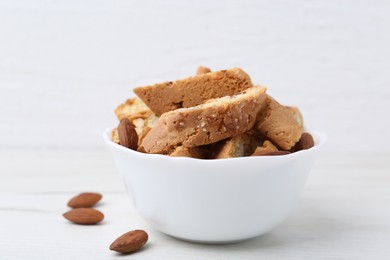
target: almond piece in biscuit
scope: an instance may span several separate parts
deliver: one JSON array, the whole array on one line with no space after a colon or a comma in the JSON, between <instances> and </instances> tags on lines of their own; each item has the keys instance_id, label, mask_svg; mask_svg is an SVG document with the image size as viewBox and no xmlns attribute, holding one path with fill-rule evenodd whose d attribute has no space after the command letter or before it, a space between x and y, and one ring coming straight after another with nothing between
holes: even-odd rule
<instances>
[{"instance_id":1,"label":"almond piece in biscuit","mask_svg":"<svg viewBox=\"0 0 390 260\"><path fill-rule=\"evenodd\" d=\"M178 146L169 154L169 156L176 157L188 157L192 158L203 159L207 158L207 151L201 148L197 147L187 148L188 147Z\"/></svg>"},{"instance_id":2,"label":"almond piece in biscuit","mask_svg":"<svg viewBox=\"0 0 390 260\"><path fill-rule=\"evenodd\" d=\"M244 133L253 127L259 110L265 99L265 94L266 88L257 86L244 90L241 94L214 99L204 104L195 107L178 109L163 114L142 141L141 146L149 153L166 153L178 146L182 145L185 147L194 147L209 144Z\"/></svg>"},{"instance_id":3,"label":"almond piece in biscuit","mask_svg":"<svg viewBox=\"0 0 390 260\"><path fill-rule=\"evenodd\" d=\"M269 154L269 153L278 151L277 147L270 142L270 141L267 140L263 142L262 146L257 147L254 152L253 152L251 156L261 156Z\"/></svg>"},{"instance_id":4,"label":"almond piece in biscuit","mask_svg":"<svg viewBox=\"0 0 390 260\"><path fill-rule=\"evenodd\" d=\"M166 112L181 108L186 108L199 105L210 99L233 95L253 86L250 77L242 70L238 68L234 68L229 70L223 70L215 72L206 73L183 79L174 81L166 82L148 86L135 88L134 91L155 114L159 116Z\"/></svg>"},{"instance_id":5,"label":"almond piece in biscuit","mask_svg":"<svg viewBox=\"0 0 390 260\"><path fill-rule=\"evenodd\" d=\"M213 158L216 159L227 158L231 158L247 156L251 155L259 144L259 140L253 135L245 133L240 135L239 135L220 142L215 148L213 154Z\"/></svg>"},{"instance_id":6,"label":"almond piece in biscuit","mask_svg":"<svg viewBox=\"0 0 390 260\"><path fill-rule=\"evenodd\" d=\"M302 134L302 128L300 124L296 119L291 111L287 108L279 103L267 94L266 100L265 107L262 108L258 116L258 120L254 128L262 135L283 150L290 150L300 138Z\"/></svg>"}]
</instances>

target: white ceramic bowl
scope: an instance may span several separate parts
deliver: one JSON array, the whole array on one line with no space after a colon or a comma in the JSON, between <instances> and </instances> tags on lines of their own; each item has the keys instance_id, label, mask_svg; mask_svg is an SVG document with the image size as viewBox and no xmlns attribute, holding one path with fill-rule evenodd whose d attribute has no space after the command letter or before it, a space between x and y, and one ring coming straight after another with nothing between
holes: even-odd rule
<instances>
[{"instance_id":1,"label":"white ceramic bowl","mask_svg":"<svg viewBox=\"0 0 390 260\"><path fill-rule=\"evenodd\" d=\"M107 129L102 136L109 147L123 176L128 193L136 209L143 219L156 229L164 233L181 239L206 243L220 243L240 241L261 235L269 231L286 219L296 203L317 155L326 138L323 134L311 132L316 143L313 148L282 156L245 157L230 159L206 160L150 154L144 154L123 147L111 141L111 129Z\"/></svg>"}]
</instances>

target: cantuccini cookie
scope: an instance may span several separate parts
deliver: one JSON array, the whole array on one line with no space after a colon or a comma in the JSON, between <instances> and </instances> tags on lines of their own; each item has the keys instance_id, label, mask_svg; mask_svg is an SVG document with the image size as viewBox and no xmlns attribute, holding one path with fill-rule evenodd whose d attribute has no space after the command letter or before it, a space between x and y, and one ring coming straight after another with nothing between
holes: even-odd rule
<instances>
[{"instance_id":1,"label":"cantuccini cookie","mask_svg":"<svg viewBox=\"0 0 390 260\"><path fill-rule=\"evenodd\" d=\"M258 116L258 121L256 122L255 129L267 139L271 141L283 150L290 150L300 138L302 134L302 127L293 114L290 109L278 103L278 102L268 95L266 95L265 107L261 110Z\"/></svg>"},{"instance_id":2,"label":"cantuccini cookie","mask_svg":"<svg viewBox=\"0 0 390 260\"><path fill-rule=\"evenodd\" d=\"M214 143L218 141L238 135L247 131L252 128L256 120L257 113L265 99L265 93L266 89L263 87L256 86L245 90L241 93L236 95L213 99L204 104L188 108L179 109L165 113L158 119L154 126L144 138L141 145L146 152L151 153L164 153L176 147L181 145L185 147L194 147Z\"/></svg>"},{"instance_id":3,"label":"cantuccini cookie","mask_svg":"<svg viewBox=\"0 0 390 260\"><path fill-rule=\"evenodd\" d=\"M138 97L129 99L114 110L122 126L118 136L118 128L114 128L112 132L112 141L134 150L145 153L160 154L173 157L188 157L200 159L215 159L254 156L284 155L313 147L315 143L309 133L304 133L304 123L302 115L297 107L287 106L282 105L266 93L266 88L253 85L249 76L242 70L238 68L213 72L207 67L200 66L193 77L136 88L134 90ZM128 127L123 127L126 122Z\"/></svg>"},{"instance_id":4,"label":"cantuccini cookie","mask_svg":"<svg viewBox=\"0 0 390 260\"><path fill-rule=\"evenodd\" d=\"M166 112L181 108L193 107L201 104L210 99L215 98L233 95L253 86L252 82L248 74L238 68L213 72L203 73L205 70L200 71L201 74L191 77L179 80L166 82L148 86L135 88L134 91L155 114L159 116Z\"/></svg>"}]
</instances>

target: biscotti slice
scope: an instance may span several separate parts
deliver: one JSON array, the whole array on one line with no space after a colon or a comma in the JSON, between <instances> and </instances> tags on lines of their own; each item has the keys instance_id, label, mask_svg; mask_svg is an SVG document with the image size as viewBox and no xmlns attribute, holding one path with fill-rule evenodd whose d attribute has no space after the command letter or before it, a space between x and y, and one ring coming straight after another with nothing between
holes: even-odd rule
<instances>
[{"instance_id":1,"label":"biscotti slice","mask_svg":"<svg viewBox=\"0 0 390 260\"><path fill-rule=\"evenodd\" d=\"M268 95L266 95L265 107L261 110L258 116L258 120L254 128L267 139L271 141L283 150L287 151L291 149L300 138L303 130L301 126L290 109L278 103L278 102Z\"/></svg>"},{"instance_id":2,"label":"biscotti slice","mask_svg":"<svg viewBox=\"0 0 390 260\"><path fill-rule=\"evenodd\" d=\"M193 107L201 104L210 99L215 98L234 95L248 88L253 87L250 77L242 70L238 68L234 68L229 70L223 70L215 72L204 73L191 77L179 80L161 83L149 86L135 88L134 91L154 113L158 116L166 112L181 108Z\"/></svg>"},{"instance_id":3,"label":"biscotti slice","mask_svg":"<svg viewBox=\"0 0 390 260\"><path fill-rule=\"evenodd\" d=\"M147 132L146 131L153 127L153 124L157 121L158 117L149 109L141 99L134 97L136 98L131 98L127 100L122 104L115 109L115 113L119 121L124 118L127 118L135 125L135 129L139 137L139 141L140 143ZM117 131L117 128L114 128L112 132L112 140L117 143L119 143L119 139Z\"/></svg>"},{"instance_id":4,"label":"biscotti slice","mask_svg":"<svg viewBox=\"0 0 390 260\"><path fill-rule=\"evenodd\" d=\"M213 158L216 159L227 158L231 158L247 156L252 155L259 143L259 139L254 136L250 134L245 133L239 135L220 142L215 146L213 153Z\"/></svg>"},{"instance_id":5,"label":"biscotti slice","mask_svg":"<svg viewBox=\"0 0 390 260\"><path fill-rule=\"evenodd\" d=\"M194 147L209 144L244 133L253 127L257 115L262 103L265 99L265 93L267 88L256 86L245 90L241 93L233 96L227 96L220 98L214 99L204 104L189 108L183 108L168 112L162 115L142 141L141 146L149 153L164 153L176 147L181 145L185 147Z\"/></svg>"}]
</instances>

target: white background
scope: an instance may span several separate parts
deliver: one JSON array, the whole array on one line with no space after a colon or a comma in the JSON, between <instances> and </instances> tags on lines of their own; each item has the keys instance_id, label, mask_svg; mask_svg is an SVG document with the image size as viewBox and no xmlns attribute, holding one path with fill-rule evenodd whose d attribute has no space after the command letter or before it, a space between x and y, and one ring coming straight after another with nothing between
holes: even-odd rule
<instances>
[{"instance_id":1,"label":"white background","mask_svg":"<svg viewBox=\"0 0 390 260\"><path fill-rule=\"evenodd\" d=\"M389 259L390 253L390 126L388 113L390 108L390 1L319 0L273 1L195 1L57 0L0 0L0 259L125 259L107 249L109 245L120 234L133 229L144 229L151 235L146 250L124 258L135 259L363 259ZM112 110L132 94L132 87L186 77L194 74L198 65L210 66L214 70L240 67L249 73L255 83L266 85L270 93L282 103L301 107L308 128L326 133L329 138L323 153L314 166L297 207L286 221L266 235L237 244L212 246L188 243L171 238L152 229L131 207L120 175L100 135L104 129L117 123ZM95 191L103 193L103 201L97 207L107 216L102 224L94 227L82 227L68 223L61 215L68 210L67 200L81 191Z\"/></svg>"},{"instance_id":2,"label":"white background","mask_svg":"<svg viewBox=\"0 0 390 260\"><path fill-rule=\"evenodd\" d=\"M0 0L0 148L50 148L82 148L105 149L100 134L105 128L116 123L112 109L132 95L132 87L190 76L194 73L198 65L210 66L213 70L240 67L249 73L255 83L266 85L270 94L283 103L301 107L308 128L325 132L329 137L326 153L385 153L389 151L390 141L388 117L390 93L390 1L380 1L209 1L105 1L101 0L47 1L8 1Z\"/></svg>"}]
</instances>

